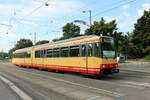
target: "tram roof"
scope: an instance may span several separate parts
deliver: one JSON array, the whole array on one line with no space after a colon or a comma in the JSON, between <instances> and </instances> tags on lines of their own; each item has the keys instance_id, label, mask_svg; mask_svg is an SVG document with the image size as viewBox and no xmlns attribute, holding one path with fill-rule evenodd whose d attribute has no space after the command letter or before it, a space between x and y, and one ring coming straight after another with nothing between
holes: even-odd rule
<instances>
[{"instance_id":1,"label":"tram roof","mask_svg":"<svg viewBox=\"0 0 150 100\"><path fill-rule=\"evenodd\" d=\"M64 40L62 40L55 42L51 42L52 44L56 44L64 42L76 41L77 40L89 38L97 37L99 36L94 35L91 35L87 36L83 36L72 38Z\"/></svg>"},{"instance_id":2,"label":"tram roof","mask_svg":"<svg viewBox=\"0 0 150 100\"><path fill-rule=\"evenodd\" d=\"M49 45L56 45L62 43L71 42L80 40L84 39L88 39L95 38L97 39L101 37L108 37L109 39L109 36L99 36L93 35L90 35L86 36L82 36L68 39L64 40L57 41L55 42L51 42L43 44L30 47L26 48L19 49L14 52L14 53L18 53L21 52L19 53L27 51L31 51L31 49L36 48L40 48L47 47Z\"/></svg>"}]
</instances>

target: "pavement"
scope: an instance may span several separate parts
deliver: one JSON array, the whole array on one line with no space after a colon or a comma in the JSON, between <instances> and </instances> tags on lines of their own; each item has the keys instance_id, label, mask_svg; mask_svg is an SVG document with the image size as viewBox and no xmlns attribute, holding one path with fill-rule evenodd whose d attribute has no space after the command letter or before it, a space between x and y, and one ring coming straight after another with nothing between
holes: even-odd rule
<instances>
[{"instance_id":1,"label":"pavement","mask_svg":"<svg viewBox=\"0 0 150 100\"><path fill-rule=\"evenodd\" d=\"M0 100L21 100L18 95L15 94L4 82L0 80L0 92L1 90L0 95Z\"/></svg>"},{"instance_id":2,"label":"pavement","mask_svg":"<svg viewBox=\"0 0 150 100\"><path fill-rule=\"evenodd\" d=\"M136 61L128 61L125 63L119 63L119 68L122 70L132 71L143 72L150 73L150 62Z\"/></svg>"},{"instance_id":3,"label":"pavement","mask_svg":"<svg viewBox=\"0 0 150 100\"><path fill-rule=\"evenodd\" d=\"M134 71L135 69L140 70L138 69L142 67L137 68L137 63L132 64L134 63L119 64L121 69L120 73L110 76L99 79L95 77L90 76L86 78L79 74L75 73L67 73L63 74L54 72L38 70L39 69L24 68L15 66L9 63L0 63L0 75L1 75L12 82L20 89L34 100L149 100L150 96L149 97L150 91L150 73L144 72L140 72ZM2 92L4 91L8 91L8 99L1 99L4 100L9 100L9 97L13 96L11 100L19 100L18 96L13 92L9 88L5 83L0 85L1 91L0 89L0 94L6 94ZM149 69L149 63L147 64L144 63L144 69L148 67ZM126 68L127 69L128 68L128 70L124 70L122 70ZM7 87L3 88L3 85ZM132 71L128 71L130 69ZM14 98L16 97L17 99Z\"/></svg>"}]
</instances>

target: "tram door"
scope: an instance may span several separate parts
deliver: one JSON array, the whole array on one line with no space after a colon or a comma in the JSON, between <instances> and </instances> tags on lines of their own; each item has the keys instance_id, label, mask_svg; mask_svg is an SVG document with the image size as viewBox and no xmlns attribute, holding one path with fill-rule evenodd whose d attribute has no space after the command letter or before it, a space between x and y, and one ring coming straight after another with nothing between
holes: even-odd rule
<instances>
[{"instance_id":1,"label":"tram door","mask_svg":"<svg viewBox=\"0 0 150 100\"><path fill-rule=\"evenodd\" d=\"M43 68L44 66L43 67L44 63L45 51L43 50L36 50L38 51L34 51L33 55L34 54L33 59L32 63L33 61L33 66L40 68Z\"/></svg>"},{"instance_id":2,"label":"tram door","mask_svg":"<svg viewBox=\"0 0 150 100\"><path fill-rule=\"evenodd\" d=\"M46 50L43 50L42 60L42 64L43 68L46 68L46 60L47 62L46 58L47 52Z\"/></svg>"},{"instance_id":3,"label":"tram door","mask_svg":"<svg viewBox=\"0 0 150 100\"><path fill-rule=\"evenodd\" d=\"M34 66L35 64L35 52L33 48L32 50L31 53L32 51L31 56L31 66Z\"/></svg>"},{"instance_id":4,"label":"tram door","mask_svg":"<svg viewBox=\"0 0 150 100\"><path fill-rule=\"evenodd\" d=\"M41 50L41 68L45 69L43 68L45 68L45 63L44 65L45 62L44 61L46 53L46 50Z\"/></svg>"},{"instance_id":5,"label":"tram door","mask_svg":"<svg viewBox=\"0 0 150 100\"><path fill-rule=\"evenodd\" d=\"M87 66L88 62L87 51L87 44L81 44L80 47L80 51L83 67L84 65L84 71L85 69L87 74L88 72L88 64Z\"/></svg>"}]
</instances>

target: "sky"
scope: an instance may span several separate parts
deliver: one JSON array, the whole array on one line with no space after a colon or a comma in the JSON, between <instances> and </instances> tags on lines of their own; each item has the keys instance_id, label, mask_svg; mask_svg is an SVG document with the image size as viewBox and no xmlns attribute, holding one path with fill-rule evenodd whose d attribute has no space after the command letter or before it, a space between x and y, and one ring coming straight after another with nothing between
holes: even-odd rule
<instances>
[{"instance_id":1,"label":"sky","mask_svg":"<svg viewBox=\"0 0 150 100\"><path fill-rule=\"evenodd\" d=\"M72 22L75 20L82 20L88 23L89 23L89 12L87 11L91 10L92 12L92 22L95 21L99 21L102 17L108 22L113 21L111 20L116 20L117 24L118 31L120 32L124 32L125 35L127 32L131 32L134 28L134 24L136 23L137 19L141 17L143 13L144 10L148 10L150 7L150 0L0 0L0 51L8 52L10 50L9 49L13 48L19 39L23 38L30 39L34 42L34 34L36 31L36 41L43 40L47 40L51 41L55 38L58 38L62 36L62 27L67 23ZM85 29L89 28L88 27L79 23L74 23L81 27L81 33L83 33ZM44 5L48 3L48 6ZM82 12L85 11L85 13Z\"/></svg>"}]
</instances>

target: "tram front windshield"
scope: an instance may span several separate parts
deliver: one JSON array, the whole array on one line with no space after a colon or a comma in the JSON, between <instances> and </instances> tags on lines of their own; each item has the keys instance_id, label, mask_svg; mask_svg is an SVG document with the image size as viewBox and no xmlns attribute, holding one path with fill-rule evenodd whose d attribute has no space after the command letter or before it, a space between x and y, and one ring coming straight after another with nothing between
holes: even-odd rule
<instances>
[{"instance_id":1,"label":"tram front windshield","mask_svg":"<svg viewBox=\"0 0 150 100\"><path fill-rule=\"evenodd\" d=\"M112 38L103 38L102 41L101 45L102 55L104 57L111 57L111 58L115 57L115 48L114 39Z\"/></svg>"}]
</instances>

